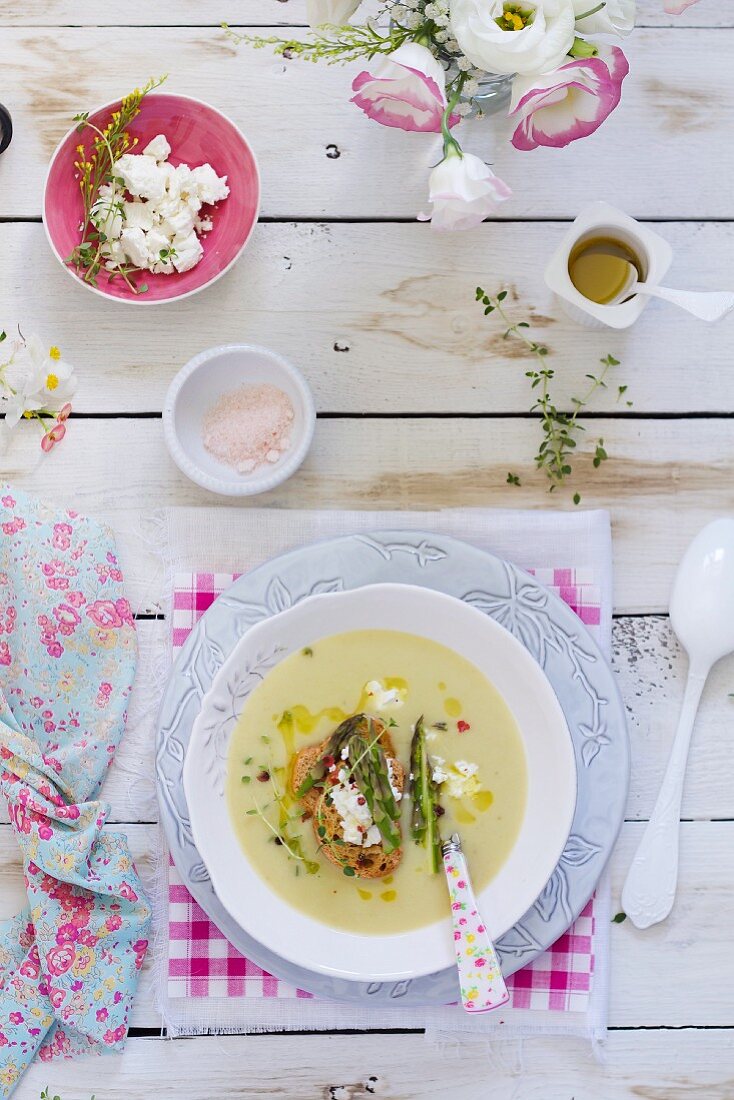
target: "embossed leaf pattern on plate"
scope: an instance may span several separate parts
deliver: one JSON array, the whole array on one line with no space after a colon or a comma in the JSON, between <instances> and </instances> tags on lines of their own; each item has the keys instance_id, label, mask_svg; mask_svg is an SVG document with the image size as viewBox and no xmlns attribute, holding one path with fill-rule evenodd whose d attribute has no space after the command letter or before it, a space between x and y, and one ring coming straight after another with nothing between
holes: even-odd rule
<instances>
[{"instance_id":1,"label":"embossed leaf pattern on plate","mask_svg":"<svg viewBox=\"0 0 734 1100\"><path fill-rule=\"evenodd\" d=\"M383 542L374 537L363 535L357 535L354 540L376 551L387 562L391 562L395 554L401 553L413 556L420 567L424 568L432 562L439 562L447 557L446 552L425 539L418 544L407 542Z\"/></svg>"},{"instance_id":2,"label":"embossed leaf pattern on plate","mask_svg":"<svg viewBox=\"0 0 734 1100\"><path fill-rule=\"evenodd\" d=\"M559 905L569 925L575 916L569 899L569 886L566 868L579 867L586 863L600 851L600 846L589 841L577 834L571 834L555 870L536 902L534 907L544 921L549 922Z\"/></svg>"},{"instance_id":3,"label":"embossed leaf pattern on plate","mask_svg":"<svg viewBox=\"0 0 734 1100\"><path fill-rule=\"evenodd\" d=\"M320 580L308 588L299 590L294 594L281 576L275 576L267 585L263 602L254 602L241 599L234 593L225 593L218 598L218 603L235 611L243 634L248 626L286 610L312 596L344 591L344 583L341 577L336 577Z\"/></svg>"},{"instance_id":4,"label":"embossed leaf pattern on plate","mask_svg":"<svg viewBox=\"0 0 734 1100\"><path fill-rule=\"evenodd\" d=\"M602 714L609 701L598 692L589 673L589 667L596 664L597 658L581 641L581 631L569 630L555 620L549 610L549 594L517 571L513 566L503 563L508 590L506 596L474 589L463 596L465 601L496 620L516 637L530 651L545 671L551 651L568 661L570 678L578 684L588 698L588 720L571 727L571 733L580 735L580 755L585 768L590 766L602 748L611 742Z\"/></svg>"},{"instance_id":5,"label":"embossed leaf pattern on plate","mask_svg":"<svg viewBox=\"0 0 734 1100\"><path fill-rule=\"evenodd\" d=\"M220 693L210 704L213 715L203 726L204 745L213 750L209 753L206 774L212 776L218 794L223 795L225 787L227 753L230 737L248 696L262 681L266 672L275 665L286 647L278 645L264 654L258 654L252 663L236 669L223 686Z\"/></svg>"}]
</instances>

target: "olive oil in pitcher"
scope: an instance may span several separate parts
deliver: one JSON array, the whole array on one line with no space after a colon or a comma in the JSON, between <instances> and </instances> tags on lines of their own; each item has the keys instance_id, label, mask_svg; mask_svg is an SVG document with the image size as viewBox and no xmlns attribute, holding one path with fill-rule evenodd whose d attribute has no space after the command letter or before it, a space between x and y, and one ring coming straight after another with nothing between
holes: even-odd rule
<instances>
[{"instance_id":1,"label":"olive oil in pitcher","mask_svg":"<svg viewBox=\"0 0 734 1100\"><path fill-rule=\"evenodd\" d=\"M613 303L630 282L630 265L636 274L636 278L642 282L644 275L642 262L633 250L622 240L607 236L597 236L579 242L571 252L568 263L569 275L574 286L586 299L601 305Z\"/></svg>"}]
</instances>

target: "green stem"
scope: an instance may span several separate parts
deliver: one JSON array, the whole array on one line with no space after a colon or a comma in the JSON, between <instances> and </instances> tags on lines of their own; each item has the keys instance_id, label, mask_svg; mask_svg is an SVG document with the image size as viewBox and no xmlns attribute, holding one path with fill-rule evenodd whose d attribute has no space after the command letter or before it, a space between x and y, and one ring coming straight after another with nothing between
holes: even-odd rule
<instances>
[{"instance_id":1,"label":"green stem","mask_svg":"<svg viewBox=\"0 0 734 1100\"><path fill-rule=\"evenodd\" d=\"M606 5L606 0L602 0L602 2L580 15L576 16L576 22L588 18L602 10Z\"/></svg>"},{"instance_id":2,"label":"green stem","mask_svg":"<svg viewBox=\"0 0 734 1100\"><path fill-rule=\"evenodd\" d=\"M461 147L451 133L449 126L449 121L460 97L465 82L467 78L467 73L461 72L455 81L452 94L443 113L441 123L441 130L444 141L444 157L448 156L450 151L461 156L462 152Z\"/></svg>"}]
</instances>

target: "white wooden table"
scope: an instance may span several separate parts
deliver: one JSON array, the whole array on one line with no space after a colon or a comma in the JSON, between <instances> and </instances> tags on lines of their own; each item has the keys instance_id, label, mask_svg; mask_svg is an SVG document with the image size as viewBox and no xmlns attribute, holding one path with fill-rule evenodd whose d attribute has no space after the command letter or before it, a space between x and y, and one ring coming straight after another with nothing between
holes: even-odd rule
<instances>
[{"instance_id":1,"label":"white wooden table","mask_svg":"<svg viewBox=\"0 0 734 1100\"><path fill-rule=\"evenodd\" d=\"M80 370L81 386L67 440L44 461L30 429L4 463L5 472L33 491L126 524L138 513L163 504L212 504L212 500L177 473L163 445L159 410L170 378L189 357L211 344L246 340L271 346L299 363L313 387L320 415L312 456L292 481L257 504L316 507L570 506L569 496L549 497L531 465L539 426L530 416L525 366L473 302L474 286L511 286L553 349L560 398L567 401L602 354L614 353L634 407L619 406L613 389L600 400L593 429L604 437L611 459L597 472L581 463L576 484L585 505L609 507L614 521L616 580L615 663L629 710L633 763L627 818L613 862L615 898L652 804L672 735L685 666L664 612L672 571L687 541L710 517L734 510L734 379L731 323L709 329L654 303L630 334L598 334L575 329L555 309L539 274L564 225L590 197L604 198L654 222L675 247L674 282L712 288L730 284L734 249L734 3L705 0L676 20L662 14L662 0L640 0L640 28L627 45L633 68L620 108L595 137L561 152L516 153L502 140L501 125L478 124L466 146L489 157L516 193L499 220L467 235L439 236L413 219L424 202L426 167L437 158L434 139L380 129L349 106L347 73L233 48L217 24L304 27L303 0L128 0L119 6L84 0L0 0L0 97L15 115L16 140L0 161L0 321L57 342ZM279 1035L166 1041L161 1035L150 970L143 973L127 1049L120 1058L34 1067L16 1095L35 1099L46 1081L67 1100L144 1100L157 1095L201 1100L224 1096L338 1100L431 1098L575 1100L729 1100L734 1094L734 958L731 929L734 869L733 663L724 663L711 678L698 724L683 807L680 895L670 920L643 934L626 923L614 926L610 1026L606 1065L596 1064L584 1046L549 1040L526 1044L522 1058L466 1041L459 1056L430 1050L421 1034ZM165 70L171 89L207 100L235 118L252 141L263 168L263 215L247 255L217 287L177 306L139 312L99 300L73 284L50 255L39 218L45 165L71 118ZM151 727L126 741L106 785L113 821L124 823L143 874L149 874L156 843ZM139 624L144 654L163 634L150 560L131 546L124 548L130 580L148 586ZM5 916L21 898L16 847L5 817L0 824L0 908ZM521 474L522 488L505 485L507 470ZM129 776L142 770L150 777L130 788Z\"/></svg>"}]
</instances>

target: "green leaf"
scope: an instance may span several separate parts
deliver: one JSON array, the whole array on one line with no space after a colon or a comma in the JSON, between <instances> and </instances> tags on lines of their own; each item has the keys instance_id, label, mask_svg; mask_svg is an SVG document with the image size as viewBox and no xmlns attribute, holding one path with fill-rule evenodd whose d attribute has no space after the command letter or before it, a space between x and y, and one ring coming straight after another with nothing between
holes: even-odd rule
<instances>
[{"instance_id":1,"label":"green leaf","mask_svg":"<svg viewBox=\"0 0 734 1100\"><path fill-rule=\"evenodd\" d=\"M348 877L354 877L356 874L355 869L350 866L344 866L343 871L344 875Z\"/></svg>"},{"instance_id":2,"label":"green leaf","mask_svg":"<svg viewBox=\"0 0 734 1100\"><path fill-rule=\"evenodd\" d=\"M497 300L501 302L505 300L507 296L507 290L503 290L497 294Z\"/></svg>"},{"instance_id":3,"label":"green leaf","mask_svg":"<svg viewBox=\"0 0 734 1100\"><path fill-rule=\"evenodd\" d=\"M573 501L574 505L578 505L581 501L581 497L579 493L577 493L579 492L575 493L573 497Z\"/></svg>"},{"instance_id":4,"label":"green leaf","mask_svg":"<svg viewBox=\"0 0 734 1100\"><path fill-rule=\"evenodd\" d=\"M612 923L619 924L623 923L627 918L627 914L624 912L618 912L612 919Z\"/></svg>"}]
</instances>

